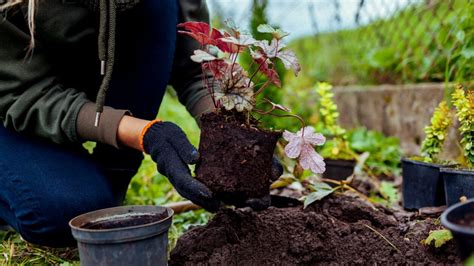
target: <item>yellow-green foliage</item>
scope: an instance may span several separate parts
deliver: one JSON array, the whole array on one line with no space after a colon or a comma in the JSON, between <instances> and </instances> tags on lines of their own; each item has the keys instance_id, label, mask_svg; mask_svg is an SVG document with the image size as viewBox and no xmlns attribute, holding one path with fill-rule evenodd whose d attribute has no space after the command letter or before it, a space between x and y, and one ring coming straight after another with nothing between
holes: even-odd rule
<instances>
[{"instance_id":1,"label":"yellow-green foliage","mask_svg":"<svg viewBox=\"0 0 474 266\"><path fill-rule=\"evenodd\" d=\"M439 229L441 230L436 230L430 231L429 236L425 239L421 241L421 243L428 246L434 244L435 248L439 248L449 241L453 239L453 237L450 231L446 229Z\"/></svg>"},{"instance_id":2,"label":"yellow-green foliage","mask_svg":"<svg viewBox=\"0 0 474 266\"><path fill-rule=\"evenodd\" d=\"M462 87L458 86L454 91L452 95L453 102L456 108L456 114L460 123L459 130L461 134L461 145L469 167L474 167L474 96L472 91L465 93Z\"/></svg>"},{"instance_id":3,"label":"yellow-green foliage","mask_svg":"<svg viewBox=\"0 0 474 266\"><path fill-rule=\"evenodd\" d=\"M450 109L444 100L442 101L435 110L431 119L431 124L424 129L426 136L423 142L421 147L422 155L427 161L432 162L437 160L436 156L439 154L442 149L442 146L446 138L449 128L451 124L453 115Z\"/></svg>"},{"instance_id":4,"label":"yellow-green foliage","mask_svg":"<svg viewBox=\"0 0 474 266\"><path fill-rule=\"evenodd\" d=\"M350 160L355 158L355 152L348 145L346 130L339 125L338 122L339 113L337 109L337 106L333 100L334 94L332 90L332 86L328 83L322 82L318 82L315 88L319 98L319 108L320 122L317 129L322 132L328 139L320 151L321 155L325 158L330 159L341 159Z\"/></svg>"},{"instance_id":5,"label":"yellow-green foliage","mask_svg":"<svg viewBox=\"0 0 474 266\"><path fill-rule=\"evenodd\" d=\"M328 83L322 82L318 82L316 87L316 91L320 98L320 108L319 112L321 116L321 121L325 129L333 136L341 136L346 133L345 129L339 126L337 120L339 116L339 112L337 110L337 106L333 100L334 94L332 91L332 86Z\"/></svg>"}]
</instances>

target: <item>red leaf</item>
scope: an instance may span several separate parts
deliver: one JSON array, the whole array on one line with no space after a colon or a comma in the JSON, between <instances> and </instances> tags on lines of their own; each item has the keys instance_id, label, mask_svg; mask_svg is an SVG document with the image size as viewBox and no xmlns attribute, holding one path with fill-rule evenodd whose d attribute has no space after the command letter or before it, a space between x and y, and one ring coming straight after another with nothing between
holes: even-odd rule
<instances>
[{"instance_id":1,"label":"red leaf","mask_svg":"<svg viewBox=\"0 0 474 266\"><path fill-rule=\"evenodd\" d=\"M224 34L220 33L215 33L213 32L215 38L214 38L216 42L216 46L222 51L228 53L236 53L240 51L240 50L239 46L223 41L222 39L226 37L230 37L231 35L225 31Z\"/></svg>"},{"instance_id":2,"label":"red leaf","mask_svg":"<svg viewBox=\"0 0 474 266\"><path fill-rule=\"evenodd\" d=\"M202 45L215 44L215 40L212 38L211 34L211 30L209 24L202 22L184 22L186 23L181 23L176 26L180 27L184 27L183 28L188 31L177 31L180 33L185 34L190 36L196 40ZM218 31L214 29L213 28L212 32L215 36L215 31Z\"/></svg>"},{"instance_id":3,"label":"red leaf","mask_svg":"<svg viewBox=\"0 0 474 266\"><path fill-rule=\"evenodd\" d=\"M181 23L176 26L179 27L183 27L184 29L189 31L193 33L202 33L206 35L209 35L210 31L210 25L204 22L195 22L191 21L189 22Z\"/></svg>"},{"instance_id":4,"label":"red leaf","mask_svg":"<svg viewBox=\"0 0 474 266\"><path fill-rule=\"evenodd\" d=\"M225 61L221 59L217 60L215 60L204 63L202 65L203 68L208 70L212 73L214 77L218 79L222 78L225 74L225 72L228 68L229 64Z\"/></svg>"}]
</instances>

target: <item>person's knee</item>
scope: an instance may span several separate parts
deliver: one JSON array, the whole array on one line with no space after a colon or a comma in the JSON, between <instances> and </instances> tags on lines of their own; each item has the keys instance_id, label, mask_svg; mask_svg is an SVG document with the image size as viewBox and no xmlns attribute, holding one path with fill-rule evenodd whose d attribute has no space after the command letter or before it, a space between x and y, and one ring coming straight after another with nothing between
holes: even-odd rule
<instances>
[{"instance_id":1,"label":"person's knee","mask_svg":"<svg viewBox=\"0 0 474 266\"><path fill-rule=\"evenodd\" d=\"M111 193L104 193L93 198L78 200L73 199L69 200L55 202L51 204L42 206L27 213L17 216L17 220L16 229L23 239L33 244L54 247L61 247L74 246L76 242L73 238L71 232L69 225L69 221L76 216L90 211L117 206L115 198Z\"/></svg>"},{"instance_id":2,"label":"person's knee","mask_svg":"<svg viewBox=\"0 0 474 266\"><path fill-rule=\"evenodd\" d=\"M25 220L18 220L15 228L22 238L28 242L33 244L52 247L66 247L75 245L75 241L72 236L68 227L68 223L63 219L59 217L52 218L46 217L41 217L45 219L40 222Z\"/></svg>"}]
</instances>

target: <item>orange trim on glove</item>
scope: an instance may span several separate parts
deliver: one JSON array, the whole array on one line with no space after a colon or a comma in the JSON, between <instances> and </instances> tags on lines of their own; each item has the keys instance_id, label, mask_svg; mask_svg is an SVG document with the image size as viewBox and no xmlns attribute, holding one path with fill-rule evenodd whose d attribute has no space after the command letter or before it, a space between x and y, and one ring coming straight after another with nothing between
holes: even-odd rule
<instances>
[{"instance_id":1,"label":"orange trim on glove","mask_svg":"<svg viewBox=\"0 0 474 266\"><path fill-rule=\"evenodd\" d=\"M145 152L146 152L144 147L143 140L145 135L150 127L157 123L161 122L163 121L159 119L155 119L155 120L150 121L142 130L139 137L139 144L141 149Z\"/></svg>"}]
</instances>

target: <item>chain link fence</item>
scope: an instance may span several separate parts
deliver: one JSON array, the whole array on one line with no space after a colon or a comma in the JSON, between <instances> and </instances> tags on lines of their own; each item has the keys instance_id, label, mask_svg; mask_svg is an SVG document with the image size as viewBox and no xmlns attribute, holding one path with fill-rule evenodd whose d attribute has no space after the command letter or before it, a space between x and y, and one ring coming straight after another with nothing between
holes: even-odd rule
<instances>
[{"instance_id":1,"label":"chain link fence","mask_svg":"<svg viewBox=\"0 0 474 266\"><path fill-rule=\"evenodd\" d=\"M359 84L403 83L442 81L472 82L474 78L474 0L301 0L297 1L287 0L256 0L242 1L238 7L234 1L222 0L211 0L211 6L215 7L221 17L236 16L241 25L252 18L252 9L259 5L265 5L268 22L298 35L290 43L300 56L303 70L302 79L295 85L306 86L317 80L328 81L336 85Z\"/></svg>"},{"instance_id":2,"label":"chain link fence","mask_svg":"<svg viewBox=\"0 0 474 266\"><path fill-rule=\"evenodd\" d=\"M474 46L473 35L474 20L470 1L457 0L403 1L368 1L360 0L353 17L356 28L350 31L342 31L338 34L334 34L329 38L317 38L321 33L316 32L316 41L321 40L326 47L335 47L341 53L354 60L345 63L353 67L346 77L334 77L334 83L393 83L429 81L467 81L473 79ZM341 11L340 1L334 1L334 21L335 25L341 25ZM350 54L355 55L363 61L358 62Z\"/></svg>"}]
</instances>

